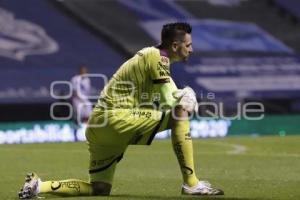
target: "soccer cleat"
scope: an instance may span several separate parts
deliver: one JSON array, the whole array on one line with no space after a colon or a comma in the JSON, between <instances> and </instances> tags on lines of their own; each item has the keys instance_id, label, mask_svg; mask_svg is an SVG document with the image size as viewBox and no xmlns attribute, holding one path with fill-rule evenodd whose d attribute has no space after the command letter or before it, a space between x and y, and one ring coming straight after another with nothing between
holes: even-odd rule
<instances>
[{"instance_id":1,"label":"soccer cleat","mask_svg":"<svg viewBox=\"0 0 300 200\"><path fill-rule=\"evenodd\" d=\"M221 189L213 188L209 182L205 181L199 181L197 185L192 187L190 187L186 184L183 184L182 187L182 194L187 195L224 195L224 193Z\"/></svg>"},{"instance_id":2,"label":"soccer cleat","mask_svg":"<svg viewBox=\"0 0 300 200\"><path fill-rule=\"evenodd\" d=\"M38 177L36 173L28 173L25 178L25 182L23 187L21 189L19 193L19 199L30 199L36 197L37 197L39 186L39 185L41 182L40 178Z\"/></svg>"}]
</instances>

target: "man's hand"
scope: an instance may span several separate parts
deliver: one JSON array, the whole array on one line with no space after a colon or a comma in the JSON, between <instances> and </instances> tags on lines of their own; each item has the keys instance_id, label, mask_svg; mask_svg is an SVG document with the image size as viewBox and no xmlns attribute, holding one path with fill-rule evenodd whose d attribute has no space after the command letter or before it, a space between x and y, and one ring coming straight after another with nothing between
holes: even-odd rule
<instances>
[{"instance_id":1,"label":"man's hand","mask_svg":"<svg viewBox=\"0 0 300 200\"><path fill-rule=\"evenodd\" d=\"M178 105L181 105L183 108L184 109L190 113L196 112L197 114L198 110L198 104L197 100L196 95L193 89L187 86L188 87L186 87L182 89L176 90L178 91L173 92L173 97L178 100Z\"/></svg>"}]
</instances>

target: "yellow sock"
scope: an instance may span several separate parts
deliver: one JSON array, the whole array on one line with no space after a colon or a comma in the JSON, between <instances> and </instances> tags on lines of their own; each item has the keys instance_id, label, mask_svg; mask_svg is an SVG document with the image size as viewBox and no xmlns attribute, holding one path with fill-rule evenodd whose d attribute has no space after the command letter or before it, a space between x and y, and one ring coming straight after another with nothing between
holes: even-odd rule
<instances>
[{"instance_id":1,"label":"yellow sock","mask_svg":"<svg viewBox=\"0 0 300 200\"><path fill-rule=\"evenodd\" d=\"M195 174L193 156L193 149L192 142L190 134L189 121L187 120L184 120L180 121L176 121L176 122L172 129L172 140L173 148L177 157L181 170L184 182L190 186L195 186L198 182L199 181Z\"/></svg>"},{"instance_id":2,"label":"yellow sock","mask_svg":"<svg viewBox=\"0 0 300 200\"><path fill-rule=\"evenodd\" d=\"M39 189L39 193L46 193L58 195L63 196L90 196L92 192L92 188L90 183L83 181L75 179L67 179L69 180L53 181L48 181L42 182Z\"/></svg>"}]
</instances>

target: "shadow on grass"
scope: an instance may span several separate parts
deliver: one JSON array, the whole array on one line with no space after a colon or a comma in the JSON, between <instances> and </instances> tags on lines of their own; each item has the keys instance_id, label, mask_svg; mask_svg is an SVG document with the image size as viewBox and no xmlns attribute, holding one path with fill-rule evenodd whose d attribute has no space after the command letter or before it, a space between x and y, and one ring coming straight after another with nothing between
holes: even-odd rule
<instances>
[{"instance_id":1,"label":"shadow on grass","mask_svg":"<svg viewBox=\"0 0 300 200\"><path fill-rule=\"evenodd\" d=\"M110 197L112 198L117 197L115 198L120 198L137 199L143 199L148 200L152 199L159 200L159 199L164 200L176 200L188 199L192 199L211 200L269 200L271 199L261 198L251 198L235 197L217 196L154 196L148 195L150 196L142 195L135 195L121 194L119 195L111 195Z\"/></svg>"}]
</instances>

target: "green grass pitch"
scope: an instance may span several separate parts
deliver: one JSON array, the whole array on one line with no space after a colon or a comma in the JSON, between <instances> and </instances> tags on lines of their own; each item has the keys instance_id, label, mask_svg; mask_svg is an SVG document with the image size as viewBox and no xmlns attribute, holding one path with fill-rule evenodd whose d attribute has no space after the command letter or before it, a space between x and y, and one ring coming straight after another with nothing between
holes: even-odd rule
<instances>
[{"instance_id":1,"label":"green grass pitch","mask_svg":"<svg viewBox=\"0 0 300 200\"><path fill-rule=\"evenodd\" d=\"M208 180L216 186L225 190L225 197L192 197L180 195L181 177L178 165L173 153L170 140L157 140L150 146L130 146L117 168L111 197L77 197L67 198L67 200L91 199L104 199L121 200L130 199L163 200L194 199L211 200L215 199L234 200L267 200L271 199L282 200L300 200L300 136L277 137L258 137L254 138L244 137L237 137L214 139L194 139L194 154L197 174L202 179ZM54 144L0 145L0 171L1 175L0 184L0 200L17 199L17 192L23 183L26 172L35 171L44 180L52 180L72 178L77 178L87 180L88 153L85 143L58 143ZM64 198L48 195L45 199L62 199Z\"/></svg>"}]
</instances>

